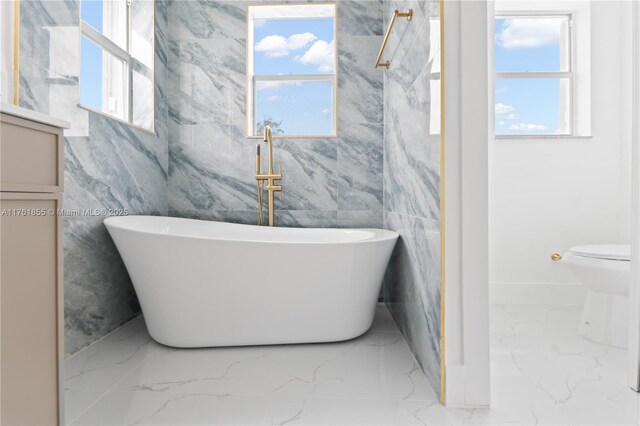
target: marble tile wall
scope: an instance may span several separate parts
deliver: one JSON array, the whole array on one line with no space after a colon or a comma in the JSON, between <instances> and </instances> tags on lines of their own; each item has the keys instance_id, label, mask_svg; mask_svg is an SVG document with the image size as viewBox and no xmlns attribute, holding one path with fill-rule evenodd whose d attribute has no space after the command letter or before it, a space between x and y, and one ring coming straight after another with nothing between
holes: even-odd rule
<instances>
[{"instance_id":1,"label":"marble tile wall","mask_svg":"<svg viewBox=\"0 0 640 426\"><path fill-rule=\"evenodd\" d=\"M384 170L383 179L384 201L384 227L399 232L401 236L395 250L385 278L384 291L385 301L436 392L440 391L440 234L440 140L438 119L440 106L439 89L439 44L438 1L430 0L406 1L384 1L384 14L386 23L396 8L403 12L411 8L414 14L411 23L399 17L388 43L387 57L391 62L391 66L384 74Z\"/></svg>"},{"instance_id":2,"label":"marble tile wall","mask_svg":"<svg viewBox=\"0 0 640 426\"><path fill-rule=\"evenodd\" d=\"M20 5L20 105L70 121L73 127L65 132L65 175L64 208L69 210L84 209L127 209L130 214L167 215L168 136L166 91L167 69L167 3L163 0L156 1L155 34L155 132L149 133L78 107L79 97L79 0L21 0ZM104 215L65 217L64 243L66 352L70 354L98 339L130 319L140 311L128 274L102 222Z\"/></svg>"},{"instance_id":3,"label":"marble tile wall","mask_svg":"<svg viewBox=\"0 0 640 426\"><path fill-rule=\"evenodd\" d=\"M246 111L246 1L206 1L171 1L169 8L169 71L170 75L169 124L169 157L168 197L169 215L250 223L257 221L256 193L254 175L255 140L247 139L245 133ZM344 226L382 226L383 103L383 72L372 67L382 36L382 0L339 0L338 5L338 138L275 139L274 155L283 168L283 198L276 200L276 222L281 225L311 227Z\"/></svg>"},{"instance_id":4,"label":"marble tile wall","mask_svg":"<svg viewBox=\"0 0 640 426\"><path fill-rule=\"evenodd\" d=\"M99 208L128 209L131 214L157 214L253 223L257 215L253 169L254 141L245 137L246 2L236 1L156 1L155 90L155 129L152 134L78 108L79 0L22 0L21 9L21 42L20 105L73 122L65 141L65 205L66 209ZM402 234L385 282L385 299L434 388L439 390L439 139L430 125L435 47L429 46L429 18L437 14L437 3L429 1L397 2L339 0L338 5L339 138L276 140L275 153L284 170L284 198L277 203L277 223L288 226L388 227ZM122 261L102 224L103 217L65 217L65 297L67 353L74 353L139 313L137 301ZM390 57L394 65L388 72L372 68L383 33L383 18L395 8L414 8L415 20L390 40Z\"/></svg>"}]
</instances>

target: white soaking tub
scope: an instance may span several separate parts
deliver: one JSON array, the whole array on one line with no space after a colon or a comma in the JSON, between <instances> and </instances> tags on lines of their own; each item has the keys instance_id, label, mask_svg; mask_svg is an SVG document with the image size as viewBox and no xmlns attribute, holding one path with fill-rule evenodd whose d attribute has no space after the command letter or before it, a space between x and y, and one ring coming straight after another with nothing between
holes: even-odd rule
<instances>
[{"instance_id":1,"label":"white soaking tub","mask_svg":"<svg viewBox=\"0 0 640 426\"><path fill-rule=\"evenodd\" d=\"M383 276L398 235L391 231L375 229L318 229L266 227L157 216L123 216L106 218L104 222L120 253L132 280L151 336L160 343L176 347L200 347L325 342L351 339L364 333L371 326Z\"/></svg>"}]
</instances>

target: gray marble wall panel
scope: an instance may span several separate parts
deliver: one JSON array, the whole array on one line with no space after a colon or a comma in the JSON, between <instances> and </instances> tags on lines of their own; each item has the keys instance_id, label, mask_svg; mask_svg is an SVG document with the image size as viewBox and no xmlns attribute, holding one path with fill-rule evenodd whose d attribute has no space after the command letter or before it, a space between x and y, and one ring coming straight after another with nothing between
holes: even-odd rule
<instances>
[{"instance_id":1,"label":"gray marble wall panel","mask_svg":"<svg viewBox=\"0 0 640 426\"><path fill-rule=\"evenodd\" d=\"M256 141L245 138L246 102L246 3L209 1L156 2L155 91L155 134L150 134L78 108L78 1L21 1L22 31L30 35L21 39L21 105L72 121L65 143L65 207L69 209L94 208L125 208L135 214L163 214L255 224L257 214L253 162ZM338 84L339 138L276 140L275 155L285 174L283 200L276 200L276 219L281 225L315 227L340 226L348 227L383 226L400 231L402 237L386 278L385 297L434 387L439 389L439 135L429 135L433 51L429 44L429 17L433 15L432 2L384 3L384 17L394 8L414 7L415 21L392 37L390 57L394 65L388 72L372 68L383 33L383 2L342 0L338 4ZM71 353L102 336L137 313L139 309L126 271L98 216L65 218L66 311L67 351Z\"/></svg>"},{"instance_id":2,"label":"gray marble wall panel","mask_svg":"<svg viewBox=\"0 0 640 426\"><path fill-rule=\"evenodd\" d=\"M253 223L258 219L254 172L255 145L259 140L246 139L246 1L173 1L169 7L169 64L171 95L169 102L170 129L168 194L170 215ZM340 0L338 4L338 138L275 139L274 146L275 163L282 163L284 189L281 200L276 199L276 220L280 225L321 227L338 226L380 226L382 222L382 171L383 73L372 66L382 37L382 0Z\"/></svg>"},{"instance_id":3,"label":"gray marble wall panel","mask_svg":"<svg viewBox=\"0 0 640 426\"><path fill-rule=\"evenodd\" d=\"M167 215L168 136L167 119L168 114L166 86L167 78L167 5L164 0L156 1L155 68L155 133L144 132L128 125L79 108L79 0L21 0L20 50L20 105L70 121L73 127L65 132L65 182L64 207L69 210L88 209L126 209L132 214ZM115 248L102 223L104 215L92 216L66 217L64 235L66 352L70 354L103 336L136 315L139 308L129 277Z\"/></svg>"},{"instance_id":4,"label":"gray marble wall panel","mask_svg":"<svg viewBox=\"0 0 640 426\"><path fill-rule=\"evenodd\" d=\"M439 39L431 39L433 25L438 25L438 2L434 0L413 1L384 1L385 19L387 23L395 8L403 12L411 8L414 14L411 23L399 17L388 43L388 50L384 57L392 62L390 69L385 71L384 86L384 171L383 175L384 203L384 226L401 234L385 278L384 297L395 319L435 390L440 392L440 250L440 130L432 125L432 116L440 107L438 93L433 93L439 86Z\"/></svg>"},{"instance_id":5,"label":"gray marble wall panel","mask_svg":"<svg viewBox=\"0 0 640 426\"><path fill-rule=\"evenodd\" d=\"M417 359L435 390L439 393L440 367L440 279L440 221L384 211L384 226L399 233L401 237L396 246L385 277L384 298L396 322L405 336Z\"/></svg>"}]
</instances>

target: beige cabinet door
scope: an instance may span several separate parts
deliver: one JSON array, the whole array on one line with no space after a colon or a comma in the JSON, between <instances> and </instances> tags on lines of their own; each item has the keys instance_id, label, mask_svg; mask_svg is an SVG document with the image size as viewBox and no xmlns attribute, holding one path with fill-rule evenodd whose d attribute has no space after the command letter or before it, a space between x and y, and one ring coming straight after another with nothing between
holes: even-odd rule
<instances>
[{"instance_id":1,"label":"beige cabinet door","mask_svg":"<svg viewBox=\"0 0 640 426\"><path fill-rule=\"evenodd\" d=\"M62 221L52 210L58 209L60 204L60 194L26 194L0 193L0 249L1 269L0 273L1 383L1 409L0 418L2 425L22 425L27 424L54 425L59 423L59 402L60 398L59 371L59 362L63 359L61 326L62 292L58 288L58 280L62 288L60 255L62 256L61 243Z\"/></svg>"}]
</instances>

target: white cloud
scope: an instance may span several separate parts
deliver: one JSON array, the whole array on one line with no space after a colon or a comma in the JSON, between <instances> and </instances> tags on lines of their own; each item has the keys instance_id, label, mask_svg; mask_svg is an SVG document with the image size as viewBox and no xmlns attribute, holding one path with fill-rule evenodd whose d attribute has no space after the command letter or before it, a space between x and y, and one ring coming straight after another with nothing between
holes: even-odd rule
<instances>
[{"instance_id":1,"label":"white cloud","mask_svg":"<svg viewBox=\"0 0 640 426\"><path fill-rule=\"evenodd\" d=\"M283 87L295 85L301 85L301 82L297 81L259 81L256 87L258 91L278 89Z\"/></svg>"},{"instance_id":2,"label":"white cloud","mask_svg":"<svg viewBox=\"0 0 640 426\"><path fill-rule=\"evenodd\" d=\"M297 50L305 47L311 42L316 40L318 38L312 33L307 32L300 34L294 34L287 38L287 40L290 50Z\"/></svg>"},{"instance_id":3,"label":"white cloud","mask_svg":"<svg viewBox=\"0 0 640 426\"><path fill-rule=\"evenodd\" d=\"M506 123L504 121L500 121L496 124L499 124L497 125L501 127L504 126Z\"/></svg>"},{"instance_id":4,"label":"white cloud","mask_svg":"<svg viewBox=\"0 0 640 426\"><path fill-rule=\"evenodd\" d=\"M280 98L281 97L273 95L275 96L270 96L266 98L269 101L274 102L280 99Z\"/></svg>"},{"instance_id":5,"label":"white cloud","mask_svg":"<svg viewBox=\"0 0 640 426\"><path fill-rule=\"evenodd\" d=\"M528 18L526 19L505 19L501 30L496 36L496 40L503 48L528 48L546 45L559 44L559 27L557 19L541 18Z\"/></svg>"},{"instance_id":6,"label":"white cloud","mask_svg":"<svg viewBox=\"0 0 640 426\"><path fill-rule=\"evenodd\" d=\"M516 124L512 124L509 128L510 130L521 131L534 131L538 130L539 131L548 129L547 128L547 127L541 124L534 124L518 123Z\"/></svg>"},{"instance_id":7,"label":"white cloud","mask_svg":"<svg viewBox=\"0 0 640 426\"><path fill-rule=\"evenodd\" d=\"M515 114L509 114L504 118L507 120L514 120L518 119L518 116Z\"/></svg>"},{"instance_id":8,"label":"white cloud","mask_svg":"<svg viewBox=\"0 0 640 426\"><path fill-rule=\"evenodd\" d=\"M270 35L263 38L258 42L256 44L254 49L258 52L264 52L269 57L273 58L287 56L290 52L304 48L310 43L318 38L313 33L307 32L306 33L294 34L286 38L278 35Z\"/></svg>"},{"instance_id":9,"label":"white cloud","mask_svg":"<svg viewBox=\"0 0 640 426\"><path fill-rule=\"evenodd\" d=\"M324 109L320 112L323 114L325 114L325 115L330 113L330 110L328 109Z\"/></svg>"},{"instance_id":10,"label":"white cloud","mask_svg":"<svg viewBox=\"0 0 640 426\"><path fill-rule=\"evenodd\" d=\"M296 60L304 64L311 65L317 65L319 70L323 72L330 72L334 70L335 59L334 55L335 51L334 44L334 40L328 43L322 40L318 40L302 55L296 57Z\"/></svg>"},{"instance_id":11,"label":"white cloud","mask_svg":"<svg viewBox=\"0 0 640 426\"><path fill-rule=\"evenodd\" d=\"M495 106L495 114L499 114L498 115L511 113L514 111L514 107L510 105L508 105L501 103L496 103Z\"/></svg>"}]
</instances>

